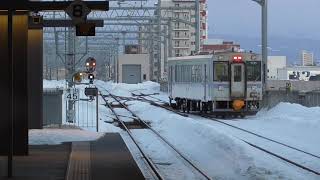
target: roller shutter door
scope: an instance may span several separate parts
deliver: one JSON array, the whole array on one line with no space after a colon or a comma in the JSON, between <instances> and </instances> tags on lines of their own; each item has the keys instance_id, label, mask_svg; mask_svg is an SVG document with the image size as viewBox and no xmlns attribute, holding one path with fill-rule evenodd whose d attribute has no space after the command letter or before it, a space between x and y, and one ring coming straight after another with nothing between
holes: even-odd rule
<instances>
[{"instance_id":1,"label":"roller shutter door","mask_svg":"<svg viewBox=\"0 0 320 180\"><path fill-rule=\"evenodd\" d=\"M134 84L141 83L141 65L131 65L125 64L123 65L122 66L122 82L125 83L130 84Z\"/></svg>"}]
</instances>

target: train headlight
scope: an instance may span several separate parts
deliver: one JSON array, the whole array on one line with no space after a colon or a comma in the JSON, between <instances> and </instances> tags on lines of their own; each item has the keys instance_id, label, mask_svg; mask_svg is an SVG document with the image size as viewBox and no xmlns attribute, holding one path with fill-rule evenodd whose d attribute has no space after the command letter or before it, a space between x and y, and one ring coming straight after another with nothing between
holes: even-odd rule
<instances>
[{"instance_id":1,"label":"train headlight","mask_svg":"<svg viewBox=\"0 0 320 180\"><path fill-rule=\"evenodd\" d=\"M253 90L257 90L257 86L252 86L251 89Z\"/></svg>"},{"instance_id":2,"label":"train headlight","mask_svg":"<svg viewBox=\"0 0 320 180\"><path fill-rule=\"evenodd\" d=\"M218 90L220 91L224 91L224 87L222 86L218 86Z\"/></svg>"}]
</instances>

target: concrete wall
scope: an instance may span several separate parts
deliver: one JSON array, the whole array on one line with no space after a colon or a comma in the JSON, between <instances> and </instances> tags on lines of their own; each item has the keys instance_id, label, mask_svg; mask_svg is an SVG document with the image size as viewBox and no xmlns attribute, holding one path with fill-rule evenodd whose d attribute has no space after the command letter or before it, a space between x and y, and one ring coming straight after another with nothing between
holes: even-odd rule
<instances>
[{"instance_id":1,"label":"concrete wall","mask_svg":"<svg viewBox=\"0 0 320 180\"><path fill-rule=\"evenodd\" d=\"M280 90L278 91L268 91L265 96L264 99L264 106L268 108L271 108L275 106L279 103L282 102L286 102L300 104L307 107L313 107L320 106L320 91L309 92L307 93L303 93L296 91L286 91Z\"/></svg>"},{"instance_id":2,"label":"concrete wall","mask_svg":"<svg viewBox=\"0 0 320 180\"><path fill-rule=\"evenodd\" d=\"M143 81L149 81L150 79L150 71L149 58L149 54L124 54L119 56L119 69L118 73L119 77L119 82L122 83L122 65L131 64L141 65L141 80ZM146 80L144 80L143 75L145 74L146 76Z\"/></svg>"}]
</instances>

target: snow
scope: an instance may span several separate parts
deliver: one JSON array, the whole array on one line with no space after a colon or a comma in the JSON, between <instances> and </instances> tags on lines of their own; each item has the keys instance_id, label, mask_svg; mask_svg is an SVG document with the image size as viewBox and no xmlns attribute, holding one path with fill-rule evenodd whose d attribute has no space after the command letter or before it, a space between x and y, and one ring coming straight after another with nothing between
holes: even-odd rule
<instances>
[{"instance_id":1,"label":"snow","mask_svg":"<svg viewBox=\"0 0 320 180\"><path fill-rule=\"evenodd\" d=\"M55 145L60 144L64 142L85 141L93 141L98 139L104 135L104 133L98 133L76 129L45 129L43 130L30 130L29 133L29 144L32 145Z\"/></svg>"},{"instance_id":2,"label":"snow","mask_svg":"<svg viewBox=\"0 0 320 180\"><path fill-rule=\"evenodd\" d=\"M66 81L64 80L57 81L55 80L50 80L52 81L47 80L43 80L43 87L46 88L64 88L66 85Z\"/></svg>"},{"instance_id":3,"label":"snow","mask_svg":"<svg viewBox=\"0 0 320 180\"><path fill-rule=\"evenodd\" d=\"M215 179L319 179L319 177L267 154L248 145L240 139L244 139L271 151L295 160L300 163L315 170L320 171L320 164L318 160L281 146L221 124L211 120L195 116L183 117L158 107L153 106L148 103L137 101L130 101L125 104L128 104L130 109L143 119L147 121L162 135L193 162L208 174ZM320 145L318 137L320 137L320 107L310 108L295 104L281 103L270 110L262 110L257 115L243 119L229 120L224 122L246 129L320 156ZM138 138L144 149L154 161L160 163L161 169L168 179L197 179L196 175L176 160L172 153L165 149L163 149L163 145L148 131L144 130L133 130L133 135ZM93 133L94 128L83 128L86 130L58 130L30 131L31 137L29 141L35 144L48 143L60 143L65 141L82 140L93 140L100 137L100 133ZM132 97L132 93L138 94L141 93L147 94L160 93L152 96L164 101L168 100L166 93L161 93L159 84L152 82L146 82L134 85L124 84L117 84L110 82L96 81L95 83L103 93L103 87L118 96ZM119 132L126 139L128 138L121 129L117 127L112 123L114 117L111 111L103 105L103 101L100 97L99 114L99 132ZM44 81L45 86L54 88L58 86L64 87L65 81ZM120 118L130 122L130 118L125 117L130 115L122 109L116 109L123 117ZM93 104L86 104L91 108L96 108ZM146 97L147 99L154 100L150 97ZM138 155L134 151L132 155ZM79 86L79 88L84 88L84 86ZM131 141L124 140L128 143ZM129 147L133 147L130 143Z\"/></svg>"},{"instance_id":4,"label":"snow","mask_svg":"<svg viewBox=\"0 0 320 180\"><path fill-rule=\"evenodd\" d=\"M142 102L134 102L130 108L142 117L141 118L152 122L152 126L183 152L203 169L212 177L219 179L249 179L253 178L272 179L302 179L306 176L305 172L291 167L276 158L271 157L262 152L253 149L246 144L218 127L211 126L210 124L197 121L191 118L188 118L177 115L158 108L150 111L150 105ZM314 178L312 175L308 174L310 179ZM153 115L157 113L157 117Z\"/></svg>"}]
</instances>

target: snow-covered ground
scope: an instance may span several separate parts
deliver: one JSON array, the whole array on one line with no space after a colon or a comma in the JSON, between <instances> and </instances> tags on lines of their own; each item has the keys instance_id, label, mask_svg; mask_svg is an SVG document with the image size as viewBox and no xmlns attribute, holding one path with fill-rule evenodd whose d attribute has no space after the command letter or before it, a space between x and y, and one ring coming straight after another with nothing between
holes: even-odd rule
<instances>
[{"instance_id":1,"label":"snow-covered ground","mask_svg":"<svg viewBox=\"0 0 320 180\"><path fill-rule=\"evenodd\" d=\"M85 141L93 141L103 136L103 133L99 133L87 131L85 131L78 129L46 129L42 130L30 130L29 133L29 144L32 145L51 145L60 144L64 142Z\"/></svg>"},{"instance_id":2,"label":"snow-covered ground","mask_svg":"<svg viewBox=\"0 0 320 180\"><path fill-rule=\"evenodd\" d=\"M190 159L208 174L215 179L320 179L320 176L309 173L252 147L240 140L241 138L249 141L269 150L283 155L318 171L320 171L320 163L314 159L297 152L289 150L281 146L269 142L210 120L194 116L187 117L183 117L163 109L151 105L147 103L136 101L127 102L130 109L138 115L144 120L149 121L154 128L165 137ZM256 115L245 119L230 121L224 121L226 122L296 147L320 156L320 120L320 107L314 108L308 108L295 104L282 103L277 106L269 110L263 110ZM131 93L143 93L147 94L160 93L154 97L167 101L167 95L159 91L160 86L156 83L150 82L135 85L119 84L108 82L97 81L96 85L107 89L116 95L121 96L131 97ZM134 130L133 133L139 140L144 145L144 149L149 153L154 153L153 157L157 158L157 161L166 165L169 172L170 166L174 166L170 160L167 151L161 149L150 135L143 130ZM99 132L118 132L122 133L124 132L112 124L112 113L104 105L99 105ZM37 130L30 133L32 141L35 143L48 142L40 138L48 137L45 133L41 135ZM183 171L181 172L175 172L176 179L194 179L194 177ZM45 87L50 87L54 88L62 84L63 87L64 81L54 82L44 81ZM79 138L90 139L98 138L100 134L79 136ZM55 143L73 139L67 134L63 139L54 141ZM57 135L50 134L51 138Z\"/></svg>"}]
</instances>

